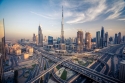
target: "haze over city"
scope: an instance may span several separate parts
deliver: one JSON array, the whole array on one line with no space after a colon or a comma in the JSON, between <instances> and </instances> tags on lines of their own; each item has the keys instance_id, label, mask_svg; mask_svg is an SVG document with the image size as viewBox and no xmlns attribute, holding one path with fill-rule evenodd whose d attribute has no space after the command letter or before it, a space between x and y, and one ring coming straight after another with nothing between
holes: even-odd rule
<instances>
[{"instance_id":1,"label":"haze over city","mask_svg":"<svg viewBox=\"0 0 125 83\"><path fill-rule=\"evenodd\" d=\"M1 11L0 19L5 19L5 25L6 39L16 39L25 38L32 39L32 35L33 33L37 34L39 23L42 27L43 36L47 36L50 35L54 37L54 38L59 37L60 37L61 29L61 15L62 7L63 5L64 17L64 34L65 38L72 37L76 37L76 32L77 34L78 29L82 29L85 34L85 31L90 32L92 35L92 37L95 37L96 33L96 31L100 31L102 26L105 28L105 32L107 31L109 34L109 36L113 36L114 38L114 34L120 32L123 34L121 35L125 35L125 9L125 1L123 0L52 0L10 0L1 0L0 3L0 13Z\"/></svg>"},{"instance_id":2,"label":"haze over city","mask_svg":"<svg viewBox=\"0 0 125 83\"><path fill-rule=\"evenodd\" d=\"M0 0L0 83L125 83L125 0Z\"/></svg>"}]
</instances>

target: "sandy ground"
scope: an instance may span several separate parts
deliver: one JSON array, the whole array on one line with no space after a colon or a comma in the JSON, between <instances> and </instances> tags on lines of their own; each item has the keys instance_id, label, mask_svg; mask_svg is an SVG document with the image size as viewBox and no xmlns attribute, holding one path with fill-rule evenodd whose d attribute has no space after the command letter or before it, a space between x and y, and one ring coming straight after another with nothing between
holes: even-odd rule
<instances>
[{"instance_id":1,"label":"sandy ground","mask_svg":"<svg viewBox=\"0 0 125 83\"><path fill-rule=\"evenodd\" d=\"M51 77L48 82L49 83L58 83L52 76Z\"/></svg>"},{"instance_id":2,"label":"sandy ground","mask_svg":"<svg viewBox=\"0 0 125 83\"><path fill-rule=\"evenodd\" d=\"M71 69L66 69L67 73L67 79L68 79L76 73L70 70Z\"/></svg>"}]
</instances>

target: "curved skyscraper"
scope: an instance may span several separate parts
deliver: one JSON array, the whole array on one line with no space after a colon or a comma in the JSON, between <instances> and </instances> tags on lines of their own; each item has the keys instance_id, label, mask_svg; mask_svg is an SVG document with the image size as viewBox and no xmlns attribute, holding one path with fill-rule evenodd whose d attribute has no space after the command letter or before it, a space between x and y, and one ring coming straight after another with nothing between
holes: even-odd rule
<instances>
[{"instance_id":1,"label":"curved skyscraper","mask_svg":"<svg viewBox=\"0 0 125 83\"><path fill-rule=\"evenodd\" d=\"M43 36L41 26L39 24L38 31L38 45L43 46Z\"/></svg>"}]
</instances>

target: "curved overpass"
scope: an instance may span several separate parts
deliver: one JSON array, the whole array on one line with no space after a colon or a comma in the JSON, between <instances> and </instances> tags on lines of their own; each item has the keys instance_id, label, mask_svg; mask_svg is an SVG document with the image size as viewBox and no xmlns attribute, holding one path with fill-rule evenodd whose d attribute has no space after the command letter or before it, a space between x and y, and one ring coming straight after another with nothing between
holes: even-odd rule
<instances>
[{"instance_id":1,"label":"curved overpass","mask_svg":"<svg viewBox=\"0 0 125 83\"><path fill-rule=\"evenodd\" d=\"M64 66L70 68L70 69L75 71L87 77L92 79L97 82L102 83L123 83L123 82L119 80L108 76L93 70L85 67L83 66L78 65L74 63L68 61L64 61L66 62L61 64ZM57 62L61 59L57 58L53 57L55 56L50 55L42 54L43 56L55 62Z\"/></svg>"},{"instance_id":2,"label":"curved overpass","mask_svg":"<svg viewBox=\"0 0 125 83\"><path fill-rule=\"evenodd\" d=\"M45 70L35 77L26 83L34 83L36 81L49 72L54 68L63 62L70 59L71 57L67 58L66 58L60 61L53 65L49 68L46 70Z\"/></svg>"}]
</instances>

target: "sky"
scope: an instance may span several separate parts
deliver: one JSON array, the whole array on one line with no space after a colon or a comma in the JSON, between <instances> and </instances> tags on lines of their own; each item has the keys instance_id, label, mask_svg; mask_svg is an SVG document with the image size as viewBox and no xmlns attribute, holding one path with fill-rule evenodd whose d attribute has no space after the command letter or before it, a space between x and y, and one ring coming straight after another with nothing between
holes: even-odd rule
<instances>
[{"instance_id":1,"label":"sky","mask_svg":"<svg viewBox=\"0 0 125 83\"><path fill-rule=\"evenodd\" d=\"M120 32L122 33L122 36L125 35L125 0L0 0L0 19L1 21L4 17L5 27L5 33L6 39L10 40L15 39L22 39L20 38L32 39L33 35L33 33L38 34L38 26L40 25L42 26L42 30L43 36L47 36L50 35L54 37L54 38L59 37L60 37L61 33L62 7L63 5L64 25L64 37L67 38L72 37L76 37L77 35L77 31L79 30L83 30L85 36L85 32L90 32L92 36L92 38L96 36L96 31L100 31L102 26L104 27L105 31L109 33L109 36L113 36L114 38L114 34Z\"/></svg>"}]
</instances>

